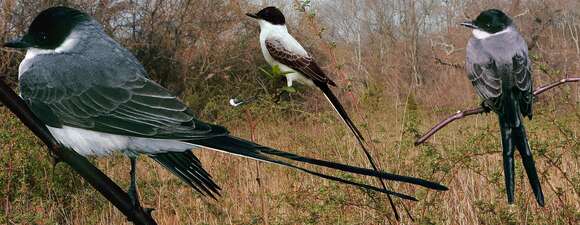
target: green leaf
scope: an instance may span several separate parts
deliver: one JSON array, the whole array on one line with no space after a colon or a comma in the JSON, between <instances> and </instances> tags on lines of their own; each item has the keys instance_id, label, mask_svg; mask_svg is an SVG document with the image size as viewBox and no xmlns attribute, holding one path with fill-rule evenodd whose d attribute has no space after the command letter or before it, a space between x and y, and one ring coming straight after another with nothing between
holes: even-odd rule
<instances>
[{"instance_id":1,"label":"green leaf","mask_svg":"<svg viewBox=\"0 0 580 225\"><path fill-rule=\"evenodd\" d=\"M280 75L282 72L279 66L277 65L273 66L272 67L272 73L276 76L280 76Z\"/></svg>"},{"instance_id":2,"label":"green leaf","mask_svg":"<svg viewBox=\"0 0 580 225\"><path fill-rule=\"evenodd\" d=\"M261 66L259 69L265 74L266 74L269 79L274 79L274 76L276 76L272 74L263 68Z\"/></svg>"},{"instance_id":3,"label":"green leaf","mask_svg":"<svg viewBox=\"0 0 580 225\"><path fill-rule=\"evenodd\" d=\"M295 93L297 92L295 88L294 87L290 87L286 86L282 88L281 89L281 90L286 92L289 93Z\"/></svg>"}]
</instances>

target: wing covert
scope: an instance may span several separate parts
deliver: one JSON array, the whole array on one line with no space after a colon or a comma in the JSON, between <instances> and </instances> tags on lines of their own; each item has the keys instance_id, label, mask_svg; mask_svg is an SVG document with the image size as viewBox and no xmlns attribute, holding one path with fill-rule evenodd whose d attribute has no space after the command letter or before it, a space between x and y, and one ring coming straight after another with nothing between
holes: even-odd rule
<instances>
[{"instance_id":1,"label":"wing covert","mask_svg":"<svg viewBox=\"0 0 580 225\"><path fill-rule=\"evenodd\" d=\"M39 66L34 66L23 72L20 82L21 95L28 103L34 113L47 125L55 127L69 126L113 134L140 137L167 139L178 139L189 140L227 134L227 130L222 127L209 124L197 120L189 108L167 90L144 76L134 75L123 78L113 79L97 79L112 76L105 74L108 70L99 70L90 80L81 82L72 82L77 76L70 71L83 72L83 68L67 70L46 70Z\"/></svg>"},{"instance_id":2,"label":"wing covert","mask_svg":"<svg viewBox=\"0 0 580 225\"><path fill-rule=\"evenodd\" d=\"M285 65L286 65L295 70L298 71L312 80L317 82L326 83L335 86L335 83L327 77L320 67L317 65L313 58L307 55L305 56L293 53L289 50L278 40L274 39L264 41L266 42L266 47L270 55L276 60Z\"/></svg>"}]
</instances>

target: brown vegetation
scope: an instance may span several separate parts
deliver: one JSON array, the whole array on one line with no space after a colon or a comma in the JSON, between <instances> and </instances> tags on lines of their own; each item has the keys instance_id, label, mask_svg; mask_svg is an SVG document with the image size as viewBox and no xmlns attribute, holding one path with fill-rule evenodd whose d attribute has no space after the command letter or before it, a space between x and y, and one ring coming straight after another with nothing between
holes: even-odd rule
<instances>
[{"instance_id":1,"label":"brown vegetation","mask_svg":"<svg viewBox=\"0 0 580 225\"><path fill-rule=\"evenodd\" d=\"M243 13L256 11L268 2L282 8L288 17L290 32L310 50L340 88L337 92L355 121L374 144L373 154L384 170L440 181L452 189L445 193L432 192L417 188L393 184L397 190L417 195L422 201L407 204L419 224L578 224L580 220L580 147L578 135L580 128L580 93L577 84L557 89L543 95L537 104L534 121L527 121L532 146L546 197L546 208L539 208L535 203L520 163L517 167L516 205L509 206L505 197L497 121L492 115L474 117L451 125L435 136L428 146L413 147L415 137L441 119L456 110L478 105L478 100L463 70L465 47L471 32L456 24L488 8L499 8L511 15L528 42L533 63L535 87L570 75L580 75L580 3L576 0L516 0L512 1L436 0L406 1L402 0L312 1L311 6L300 5L300 1L126 0L120 1L60 0L2 0L0 4L0 43L23 33L35 14L51 5L64 4L82 9L95 17L114 38L130 49L141 61L153 78L182 97L202 119L225 125L235 134L268 145L306 155L364 166L368 166L356 143L320 95L306 88L285 98L279 105L265 100L237 110L227 106L229 97L273 94L283 83L268 80L258 68L266 66L259 50L257 25ZM256 162L206 151L196 151L223 191L223 196L217 201L203 198L152 161L143 159L139 172L139 183L144 205L158 209L153 213L160 224L384 224L395 223L385 197L270 165L256 166ZM46 155L38 150L41 146L5 109L0 110L0 224L116 224L125 222L123 216L63 165L52 170ZM116 156L93 161L122 185L128 185L129 167L127 158ZM0 71L15 87L18 65L24 53L0 49ZM260 185L255 181L259 170ZM369 179L365 182L376 184L376 180Z\"/></svg>"}]
</instances>

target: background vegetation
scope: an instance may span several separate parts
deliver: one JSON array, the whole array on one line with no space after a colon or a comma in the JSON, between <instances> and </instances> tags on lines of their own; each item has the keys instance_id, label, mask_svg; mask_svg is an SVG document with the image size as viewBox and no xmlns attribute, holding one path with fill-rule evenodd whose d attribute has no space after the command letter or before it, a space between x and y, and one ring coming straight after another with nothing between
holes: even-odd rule
<instances>
[{"instance_id":1,"label":"background vegetation","mask_svg":"<svg viewBox=\"0 0 580 225\"><path fill-rule=\"evenodd\" d=\"M288 18L290 32L302 42L340 87L336 91L355 121L372 142L372 153L384 170L439 181L447 185L451 190L443 193L392 183L396 190L417 195L422 201L414 203L404 202L416 219L414 223L404 216L403 224L578 224L580 220L580 176L579 169L580 93L576 84L553 90L541 96L535 107L534 120L526 122L546 198L546 207L540 209L535 202L519 160L517 164L516 205L508 206L505 195L497 120L494 115L482 115L454 123L439 133L427 145L416 147L412 144L415 138L436 122L457 110L479 105L478 100L464 72L464 47L471 33L457 24L487 8L499 8L512 15L528 43L534 65L534 86L539 86L566 76L580 74L580 3L576 0L523 0L519 1L431 0L290 1L198 0L138 0L102 1L80 0L63 1L1 0L0 5L0 43L22 34L37 13L50 6L64 4L84 10L101 22L108 33L138 56L153 78L176 93L191 106L201 119L225 125L235 135L275 147L305 155L362 166L369 166L356 143L318 91L299 87L299 92L286 95L278 105L266 100L239 108L232 108L226 103L229 98L259 95L267 99L285 82L270 79L258 68L267 68L259 50L257 24L243 15L269 5L281 7ZM140 192L144 206L156 208L154 215L160 224L394 224L392 213L384 196L337 184L282 168L204 150L194 150L224 191L218 202L202 197L152 161L143 157L138 171ZM122 215L63 164L54 168L41 145L6 109L0 108L0 224L126 224ZM129 183L128 158L118 155L93 161L124 188ZM18 65L24 53L2 48L0 52L0 73L16 87ZM376 185L375 179L362 180Z\"/></svg>"}]
</instances>

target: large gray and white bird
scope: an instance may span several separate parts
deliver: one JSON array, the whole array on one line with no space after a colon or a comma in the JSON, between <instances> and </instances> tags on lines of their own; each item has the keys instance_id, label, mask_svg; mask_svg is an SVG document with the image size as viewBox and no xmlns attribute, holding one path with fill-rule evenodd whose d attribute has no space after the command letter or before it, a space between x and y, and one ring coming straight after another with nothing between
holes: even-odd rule
<instances>
[{"instance_id":1,"label":"large gray and white bird","mask_svg":"<svg viewBox=\"0 0 580 225\"><path fill-rule=\"evenodd\" d=\"M365 146L364 137L352 121L344 108L329 86L337 86L324 72L318 65L315 60L287 30L285 16L278 8L270 6L262 9L257 13L247 13L246 15L258 20L260 27L260 35L259 39L262 53L267 63L272 66L277 66L285 75L288 87L291 87L295 81L308 86L319 88L343 121L353 134L361 147L374 170L378 171L378 168L371 155ZM399 216L393 201L389 196L390 203L396 218L399 220ZM386 184L380 179L383 189L387 190Z\"/></svg>"},{"instance_id":2,"label":"large gray and white bird","mask_svg":"<svg viewBox=\"0 0 580 225\"><path fill-rule=\"evenodd\" d=\"M467 48L466 68L468 76L480 97L483 99L482 106L497 113L499 120L503 150L503 159L506 190L509 204L514 203L514 149L518 149L531 186L539 205L544 206L544 199L525 129L523 122L523 117L532 118L533 91L533 82L531 70L531 62L528 56L528 48L526 42L519 33L511 18L501 11L496 9L492 9L481 12L475 20L462 23L462 25L473 29L473 37L469 40Z\"/></svg>"},{"instance_id":3,"label":"large gray and white bird","mask_svg":"<svg viewBox=\"0 0 580 225\"><path fill-rule=\"evenodd\" d=\"M352 173L416 184L439 190L446 190L444 186L430 181L369 170L342 164L304 157L259 145L233 136L223 127L206 123L195 118L191 110L167 90L148 78L145 70L133 55L106 34L98 23L83 12L65 7L53 7L43 11L34 19L25 35L20 39L4 44L5 47L26 49L27 53L19 68L19 83L21 95L35 115L40 119L59 142L86 156L102 156L120 152L128 156L131 162L131 183L129 194L135 206L139 205L136 187L136 159L141 153L151 157L201 194L213 197L219 194L220 189L192 152L191 148L204 148L286 166L324 178L379 191L384 191L375 187L346 180L299 167L292 162L301 162ZM386 192L409 200L415 198L400 193Z\"/></svg>"}]
</instances>

